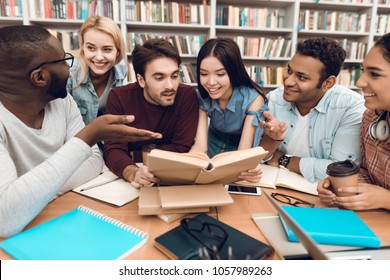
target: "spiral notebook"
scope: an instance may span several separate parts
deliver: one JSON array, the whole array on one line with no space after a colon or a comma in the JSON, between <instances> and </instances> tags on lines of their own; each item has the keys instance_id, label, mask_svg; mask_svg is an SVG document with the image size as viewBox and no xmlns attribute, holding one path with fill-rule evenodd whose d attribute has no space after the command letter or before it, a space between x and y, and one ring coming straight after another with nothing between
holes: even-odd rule
<instances>
[{"instance_id":1,"label":"spiral notebook","mask_svg":"<svg viewBox=\"0 0 390 280\"><path fill-rule=\"evenodd\" d=\"M0 248L16 259L27 260L104 260L123 259L146 243L148 238L148 234L144 232L84 206L79 207L58 217L9 238L0 243Z\"/></svg>"}]
</instances>

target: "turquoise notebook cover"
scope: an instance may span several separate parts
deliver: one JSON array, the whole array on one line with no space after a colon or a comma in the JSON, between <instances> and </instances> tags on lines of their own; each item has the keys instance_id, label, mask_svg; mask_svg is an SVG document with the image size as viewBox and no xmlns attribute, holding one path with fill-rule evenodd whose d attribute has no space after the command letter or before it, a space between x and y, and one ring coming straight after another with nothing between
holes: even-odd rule
<instances>
[{"instance_id":1,"label":"turquoise notebook cover","mask_svg":"<svg viewBox=\"0 0 390 280\"><path fill-rule=\"evenodd\" d=\"M0 243L1 248L16 259L27 260L110 260L123 258L142 246L148 238L147 234L88 208L83 205L75 209L49 221L27 230L7 239Z\"/></svg>"},{"instance_id":2,"label":"turquoise notebook cover","mask_svg":"<svg viewBox=\"0 0 390 280\"><path fill-rule=\"evenodd\" d=\"M345 210L326 208L306 208L290 206L281 206L316 242L317 242L317 243L324 244L329 244L349 246L356 246L376 248L380 248L380 240L376 235L353 210ZM280 219L288 240L292 242L300 242L289 226L281 219Z\"/></svg>"}]
</instances>

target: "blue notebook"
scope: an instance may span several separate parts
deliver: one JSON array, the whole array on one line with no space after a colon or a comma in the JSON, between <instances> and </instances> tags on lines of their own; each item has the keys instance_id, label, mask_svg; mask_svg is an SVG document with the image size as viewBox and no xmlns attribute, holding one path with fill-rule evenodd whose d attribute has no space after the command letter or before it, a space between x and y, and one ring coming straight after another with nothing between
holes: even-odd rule
<instances>
[{"instance_id":1,"label":"blue notebook","mask_svg":"<svg viewBox=\"0 0 390 280\"><path fill-rule=\"evenodd\" d=\"M148 236L146 233L122 223L107 216L84 206L81 206L58 217L9 238L0 243L0 248L16 259L29 260L106 260L121 259L133 252L146 243Z\"/></svg>"},{"instance_id":2,"label":"blue notebook","mask_svg":"<svg viewBox=\"0 0 390 280\"><path fill-rule=\"evenodd\" d=\"M380 248L380 240L376 235L353 210L345 210L326 208L306 208L290 206L281 206L317 243L324 244L329 244L349 246L356 246L376 248ZM289 241L294 242L299 242L298 238L287 224L280 218L284 230Z\"/></svg>"}]
</instances>

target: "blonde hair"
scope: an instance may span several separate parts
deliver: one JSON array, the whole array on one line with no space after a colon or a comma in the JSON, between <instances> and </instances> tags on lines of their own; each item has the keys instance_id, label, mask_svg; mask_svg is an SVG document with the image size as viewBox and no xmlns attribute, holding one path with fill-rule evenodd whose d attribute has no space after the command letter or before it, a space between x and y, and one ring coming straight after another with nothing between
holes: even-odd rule
<instances>
[{"instance_id":1,"label":"blonde hair","mask_svg":"<svg viewBox=\"0 0 390 280\"><path fill-rule=\"evenodd\" d=\"M84 80L88 73L88 67L84 60L84 51L83 47L84 43L84 36L86 32L92 29L100 31L105 33L109 35L113 38L114 44L118 52L115 64L117 64L126 57L126 53L125 46L121 31L117 24L109 18L100 16L93 16L86 19L82 25L80 29L79 37L79 41L80 47L78 52L79 62L78 68L76 70L77 74L80 70L83 73L82 78L75 87L77 87Z\"/></svg>"}]
</instances>

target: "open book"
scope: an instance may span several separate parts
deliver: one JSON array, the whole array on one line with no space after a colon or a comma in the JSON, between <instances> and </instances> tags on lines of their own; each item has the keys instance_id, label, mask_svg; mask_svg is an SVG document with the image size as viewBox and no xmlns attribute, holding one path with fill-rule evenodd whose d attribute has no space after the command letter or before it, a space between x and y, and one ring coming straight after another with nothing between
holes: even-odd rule
<instances>
[{"instance_id":1,"label":"open book","mask_svg":"<svg viewBox=\"0 0 390 280\"><path fill-rule=\"evenodd\" d=\"M226 152L218 154L211 159L204 153L180 153L155 149L148 154L148 168L155 176L160 178L162 184L178 185L191 184L213 184L217 183L228 184L237 181L237 178L240 173L256 167L266 155L268 153L261 146L249 149Z\"/></svg>"},{"instance_id":2,"label":"open book","mask_svg":"<svg viewBox=\"0 0 390 280\"><path fill-rule=\"evenodd\" d=\"M260 182L256 183L252 183L245 181L241 181L236 183L237 185L248 186L256 186L276 189L277 187L281 187L290 189L314 195L318 195L317 188L317 182L312 183L305 178L301 175L283 168L276 167L265 164L261 164L263 172Z\"/></svg>"}]
</instances>

